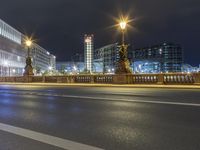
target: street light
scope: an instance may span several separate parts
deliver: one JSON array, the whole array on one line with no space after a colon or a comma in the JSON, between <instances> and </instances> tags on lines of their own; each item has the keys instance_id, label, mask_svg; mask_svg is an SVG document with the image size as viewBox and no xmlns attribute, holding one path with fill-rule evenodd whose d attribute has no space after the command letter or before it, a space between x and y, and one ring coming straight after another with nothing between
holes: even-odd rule
<instances>
[{"instance_id":1,"label":"street light","mask_svg":"<svg viewBox=\"0 0 200 150\"><path fill-rule=\"evenodd\" d=\"M29 39L27 39L26 44L29 48L32 44L32 41Z\"/></svg>"},{"instance_id":2,"label":"street light","mask_svg":"<svg viewBox=\"0 0 200 150\"><path fill-rule=\"evenodd\" d=\"M120 26L123 31L126 27L127 23L126 21L122 21L121 23L120 21Z\"/></svg>"},{"instance_id":3,"label":"street light","mask_svg":"<svg viewBox=\"0 0 200 150\"><path fill-rule=\"evenodd\" d=\"M125 41L124 34L125 36L125 31L127 24L127 22L125 21L121 21L119 24L122 31L122 45L126 44L124 43Z\"/></svg>"},{"instance_id":4,"label":"street light","mask_svg":"<svg viewBox=\"0 0 200 150\"><path fill-rule=\"evenodd\" d=\"M27 38L25 42L25 44L28 49L27 53L26 64L25 69L24 76L33 76L34 75L33 71L32 62L30 55L30 50L33 43L31 39Z\"/></svg>"},{"instance_id":5,"label":"street light","mask_svg":"<svg viewBox=\"0 0 200 150\"><path fill-rule=\"evenodd\" d=\"M25 43L26 43L26 45L28 48L28 57L30 57L30 48L32 45L32 40L28 39L27 39Z\"/></svg>"},{"instance_id":6,"label":"street light","mask_svg":"<svg viewBox=\"0 0 200 150\"><path fill-rule=\"evenodd\" d=\"M119 22L119 26L121 30L122 34L122 41L119 52L119 56L120 56L119 60L117 64L117 67L115 71L116 74L127 74L131 73L130 64L130 63L127 56L127 51L128 45L125 44L125 31L128 24L128 20L127 18L125 19L121 19Z\"/></svg>"}]
</instances>

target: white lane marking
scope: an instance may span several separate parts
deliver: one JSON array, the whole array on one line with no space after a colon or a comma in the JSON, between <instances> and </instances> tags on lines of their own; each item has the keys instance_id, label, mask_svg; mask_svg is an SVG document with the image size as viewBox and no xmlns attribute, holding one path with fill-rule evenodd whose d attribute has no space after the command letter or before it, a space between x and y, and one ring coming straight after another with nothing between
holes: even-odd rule
<instances>
[{"instance_id":1,"label":"white lane marking","mask_svg":"<svg viewBox=\"0 0 200 150\"><path fill-rule=\"evenodd\" d=\"M97 97L81 96L71 95L55 94L42 93L34 92L36 93L24 92L20 92L21 94L33 95L42 96L49 96L58 97L71 98L88 99L98 100L111 101L120 101L131 102L142 103L159 104L172 105L187 106L191 106L200 107L200 103L188 103L180 102L164 101L159 101L143 100L137 100L116 98L109 98ZM7 92L4 93L16 94L20 94L19 93L19 92L13 92L14 91L10 92L11 91Z\"/></svg>"},{"instance_id":2,"label":"white lane marking","mask_svg":"<svg viewBox=\"0 0 200 150\"><path fill-rule=\"evenodd\" d=\"M44 134L37 132L26 129L21 128L5 124L1 123L0 124L0 130L14 134L31 139L44 143L61 148L69 150L103 150L103 149L87 145L83 144L68 140L56 137L50 135Z\"/></svg>"},{"instance_id":3,"label":"white lane marking","mask_svg":"<svg viewBox=\"0 0 200 150\"><path fill-rule=\"evenodd\" d=\"M158 101L142 100L138 100L122 99L117 99L109 98L93 97L81 96L65 95L60 95L60 97L73 98L87 99L100 100L115 101L122 101L129 102L144 103L159 104L173 105L188 106L193 106L200 107L200 104L196 103L185 103L179 102L163 101Z\"/></svg>"}]
</instances>

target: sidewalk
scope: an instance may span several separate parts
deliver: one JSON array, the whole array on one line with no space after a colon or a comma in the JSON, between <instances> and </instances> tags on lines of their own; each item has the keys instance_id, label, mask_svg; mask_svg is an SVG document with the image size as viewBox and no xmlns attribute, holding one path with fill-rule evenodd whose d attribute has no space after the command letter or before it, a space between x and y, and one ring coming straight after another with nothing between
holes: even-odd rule
<instances>
[{"instance_id":1,"label":"sidewalk","mask_svg":"<svg viewBox=\"0 0 200 150\"><path fill-rule=\"evenodd\" d=\"M116 87L133 88L170 88L187 89L200 89L200 85L159 85L153 84L154 85L143 84L100 84L78 83L13 83L5 82L7 83L2 82L1 84L0 82L0 85L14 85L21 86L19 85L34 86L72 86L89 87Z\"/></svg>"}]
</instances>

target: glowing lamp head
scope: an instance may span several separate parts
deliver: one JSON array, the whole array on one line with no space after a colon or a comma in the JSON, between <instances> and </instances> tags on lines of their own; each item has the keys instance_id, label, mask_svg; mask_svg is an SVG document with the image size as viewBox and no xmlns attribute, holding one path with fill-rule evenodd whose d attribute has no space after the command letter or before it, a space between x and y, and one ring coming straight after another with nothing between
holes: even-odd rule
<instances>
[{"instance_id":1,"label":"glowing lamp head","mask_svg":"<svg viewBox=\"0 0 200 150\"><path fill-rule=\"evenodd\" d=\"M126 21L121 21L123 22L119 22L121 23L119 24L121 29L124 30L125 30L127 23Z\"/></svg>"},{"instance_id":2,"label":"glowing lamp head","mask_svg":"<svg viewBox=\"0 0 200 150\"><path fill-rule=\"evenodd\" d=\"M87 43L91 43L91 38L86 38L85 41Z\"/></svg>"},{"instance_id":3,"label":"glowing lamp head","mask_svg":"<svg viewBox=\"0 0 200 150\"><path fill-rule=\"evenodd\" d=\"M31 40L27 40L26 42L26 46L30 47L32 45L32 41Z\"/></svg>"}]
</instances>

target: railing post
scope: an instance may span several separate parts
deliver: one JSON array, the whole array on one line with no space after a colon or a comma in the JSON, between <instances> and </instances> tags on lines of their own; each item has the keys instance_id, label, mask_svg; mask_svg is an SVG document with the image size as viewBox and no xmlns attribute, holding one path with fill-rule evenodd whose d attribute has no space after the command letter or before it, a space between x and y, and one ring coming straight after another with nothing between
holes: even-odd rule
<instances>
[{"instance_id":1,"label":"railing post","mask_svg":"<svg viewBox=\"0 0 200 150\"><path fill-rule=\"evenodd\" d=\"M45 83L45 76L42 76L42 82Z\"/></svg>"},{"instance_id":2,"label":"railing post","mask_svg":"<svg viewBox=\"0 0 200 150\"><path fill-rule=\"evenodd\" d=\"M25 79L24 82L28 83L32 82L32 76L24 76Z\"/></svg>"},{"instance_id":3,"label":"railing post","mask_svg":"<svg viewBox=\"0 0 200 150\"><path fill-rule=\"evenodd\" d=\"M121 75L114 75L113 78L113 84L127 84L127 75L123 74Z\"/></svg>"},{"instance_id":4,"label":"railing post","mask_svg":"<svg viewBox=\"0 0 200 150\"><path fill-rule=\"evenodd\" d=\"M90 75L90 83L93 83L91 84L95 83L94 79L94 75Z\"/></svg>"},{"instance_id":5,"label":"railing post","mask_svg":"<svg viewBox=\"0 0 200 150\"><path fill-rule=\"evenodd\" d=\"M75 77L74 77L70 75L70 83L76 83Z\"/></svg>"},{"instance_id":6,"label":"railing post","mask_svg":"<svg viewBox=\"0 0 200 150\"><path fill-rule=\"evenodd\" d=\"M200 85L200 73L195 73L193 74L194 80L194 84Z\"/></svg>"},{"instance_id":7,"label":"railing post","mask_svg":"<svg viewBox=\"0 0 200 150\"><path fill-rule=\"evenodd\" d=\"M127 76L127 84L132 84L133 82L133 76L134 75L130 74L128 75Z\"/></svg>"},{"instance_id":8,"label":"railing post","mask_svg":"<svg viewBox=\"0 0 200 150\"><path fill-rule=\"evenodd\" d=\"M164 84L164 74L158 74L158 80L157 84Z\"/></svg>"},{"instance_id":9,"label":"railing post","mask_svg":"<svg viewBox=\"0 0 200 150\"><path fill-rule=\"evenodd\" d=\"M56 82L58 83L62 83L62 79L58 76L56 76Z\"/></svg>"}]
</instances>

